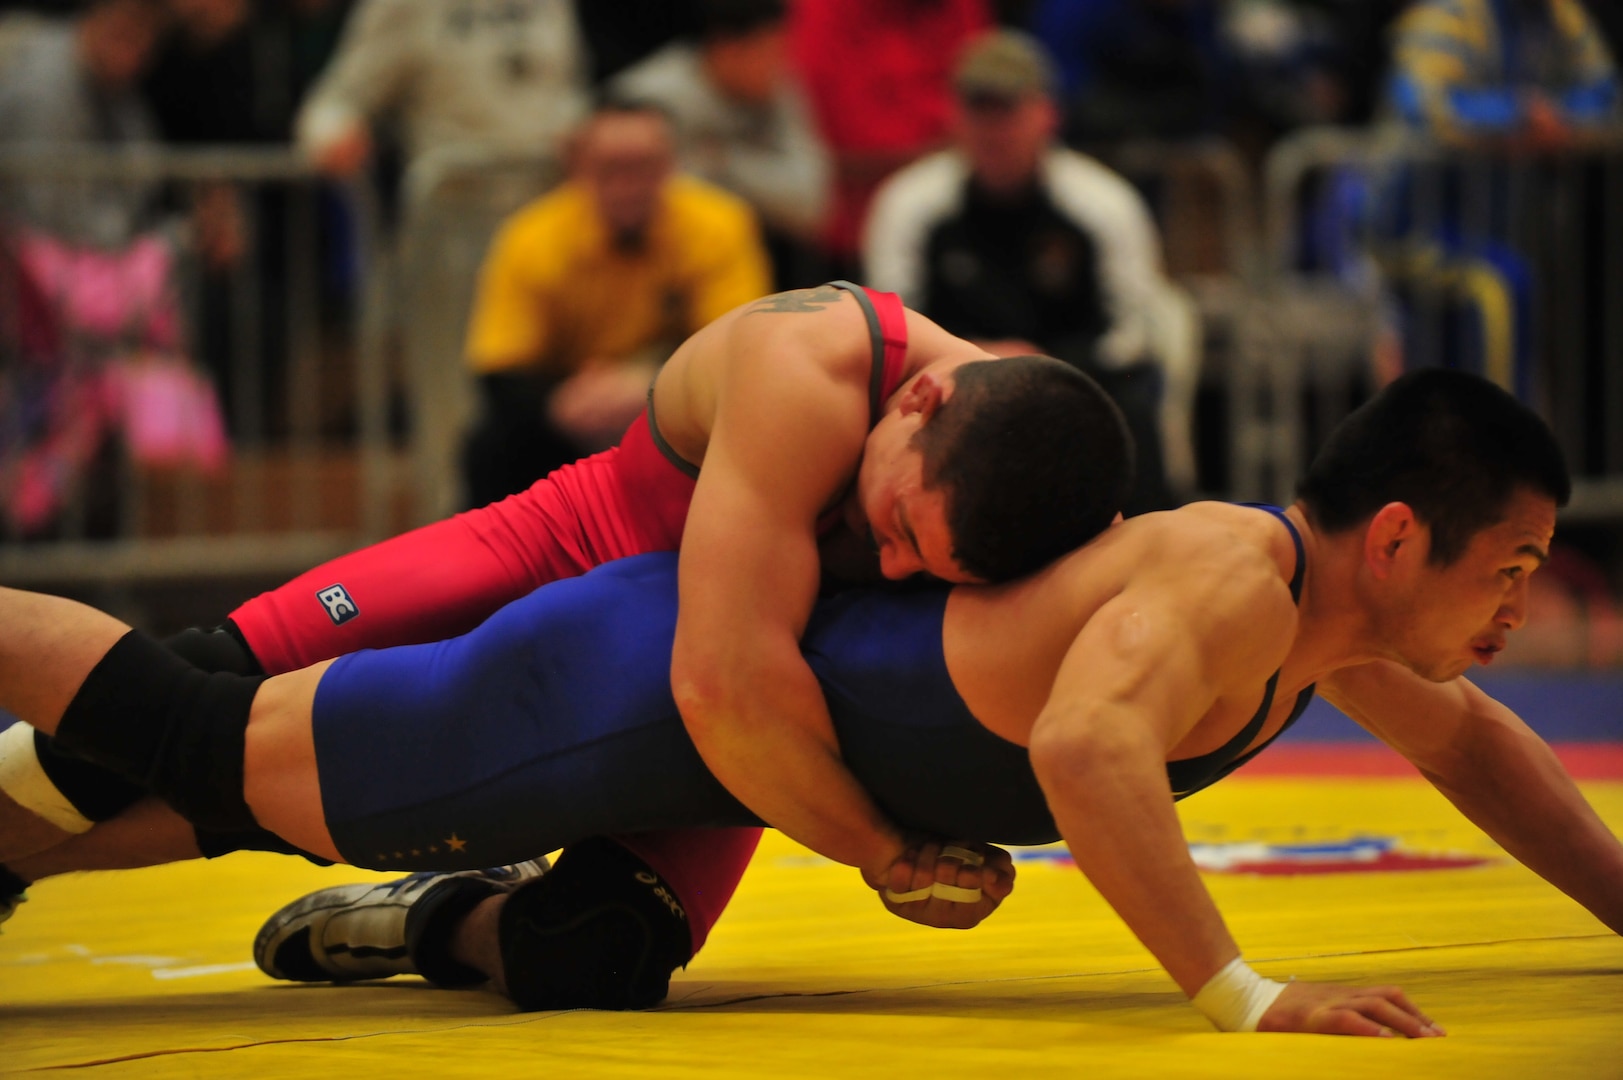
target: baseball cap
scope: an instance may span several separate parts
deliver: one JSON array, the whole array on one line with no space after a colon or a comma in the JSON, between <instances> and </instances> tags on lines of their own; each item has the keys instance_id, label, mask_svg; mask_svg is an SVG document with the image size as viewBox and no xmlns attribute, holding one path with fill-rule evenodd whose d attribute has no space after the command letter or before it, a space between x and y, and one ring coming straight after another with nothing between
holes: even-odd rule
<instances>
[{"instance_id":1,"label":"baseball cap","mask_svg":"<svg viewBox=\"0 0 1623 1080\"><path fill-rule=\"evenodd\" d=\"M1011 29L1001 29L987 34L973 42L964 52L958 64L953 81L955 91L965 99L984 98L1010 100L1033 94L1052 94L1057 83L1053 62L1040 42L1029 34Z\"/></svg>"}]
</instances>

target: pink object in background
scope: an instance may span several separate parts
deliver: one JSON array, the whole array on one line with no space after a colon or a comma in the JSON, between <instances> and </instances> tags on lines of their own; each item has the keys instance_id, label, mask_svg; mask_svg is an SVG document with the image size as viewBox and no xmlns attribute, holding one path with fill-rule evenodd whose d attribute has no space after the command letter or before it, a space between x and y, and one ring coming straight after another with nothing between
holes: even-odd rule
<instances>
[{"instance_id":1,"label":"pink object in background","mask_svg":"<svg viewBox=\"0 0 1623 1080\"><path fill-rule=\"evenodd\" d=\"M21 269L37 283L71 333L114 341L132 338L151 348L173 349L179 346L179 307L173 295L174 257L169 243L154 235L142 236L120 251L73 247L45 234L27 233L18 238L17 259Z\"/></svg>"},{"instance_id":2,"label":"pink object in background","mask_svg":"<svg viewBox=\"0 0 1623 1080\"><path fill-rule=\"evenodd\" d=\"M154 468L190 465L210 474L218 473L226 461L228 445L223 419L213 386L180 357L148 354L119 361L108 369L126 443L136 463Z\"/></svg>"}]
</instances>

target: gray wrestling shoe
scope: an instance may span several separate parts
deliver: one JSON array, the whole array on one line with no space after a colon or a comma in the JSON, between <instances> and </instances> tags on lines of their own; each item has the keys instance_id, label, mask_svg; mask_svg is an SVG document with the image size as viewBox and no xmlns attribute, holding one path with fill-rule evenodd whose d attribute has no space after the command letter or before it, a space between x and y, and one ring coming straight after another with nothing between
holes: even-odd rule
<instances>
[{"instance_id":1,"label":"gray wrestling shoe","mask_svg":"<svg viewBox=\"0 0 1623 1080\"><path fill-rule=\"evenodd\" d=\"M421 971L415 947L427 919L455 893L471 901L457 905L465 911L485 897L510 890L545 873L550 866L545 857L513 865L455 873L419 872L390 882L341 885L314 891L274 912L256 935L253 952L257 967L274 979L307 982L343 982L385 978L400 974L426 974L447 985L464 985L472 981L461 974L469 971L452 964L457 973Z\"/></svg>"}]
</instances>

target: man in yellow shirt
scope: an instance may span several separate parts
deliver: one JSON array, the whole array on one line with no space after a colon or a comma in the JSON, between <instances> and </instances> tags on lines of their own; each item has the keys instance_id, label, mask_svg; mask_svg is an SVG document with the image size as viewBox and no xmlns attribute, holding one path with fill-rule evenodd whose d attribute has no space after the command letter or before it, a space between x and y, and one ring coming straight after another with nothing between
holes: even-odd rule
<instances>
[{"instance_id":1,"label":"man in yellow shirt","mask_svg":"<svg viewBox=\"0 0 1623 1080\"><path fill-rule=\"evenodd\" d=\"M481 505L523 489L554 467L614 444L643 407L649 385L662 362L680 342L721 314L770 291L770 266L752 210L741 199L696 179L676 174L674 142L668 120L655 106L612 102L599 108L575 138L568 181L507 219L487 254L470 322L466 358L479 379L484 409L467 442L464 465L471 505Z\"/></svg>"}]
</instances>

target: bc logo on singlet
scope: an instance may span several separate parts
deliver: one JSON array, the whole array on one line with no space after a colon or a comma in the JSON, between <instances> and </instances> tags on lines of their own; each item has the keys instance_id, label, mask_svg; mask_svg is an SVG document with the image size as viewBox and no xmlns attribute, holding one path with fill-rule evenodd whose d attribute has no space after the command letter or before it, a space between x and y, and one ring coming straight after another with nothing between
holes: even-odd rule
<instances>
[{"instance_id":1,"label":"bc logo on singlet","mask_svg":"<svg viewBox=\"0 0 1623 1080\"><path fill-rule=\"evenodd\" d=\"M322 604L334 625L340 625L358 616L360 613L355 602L342 584L335 584L317 592L316 597Z\"/></svg>"}]
</instances>

